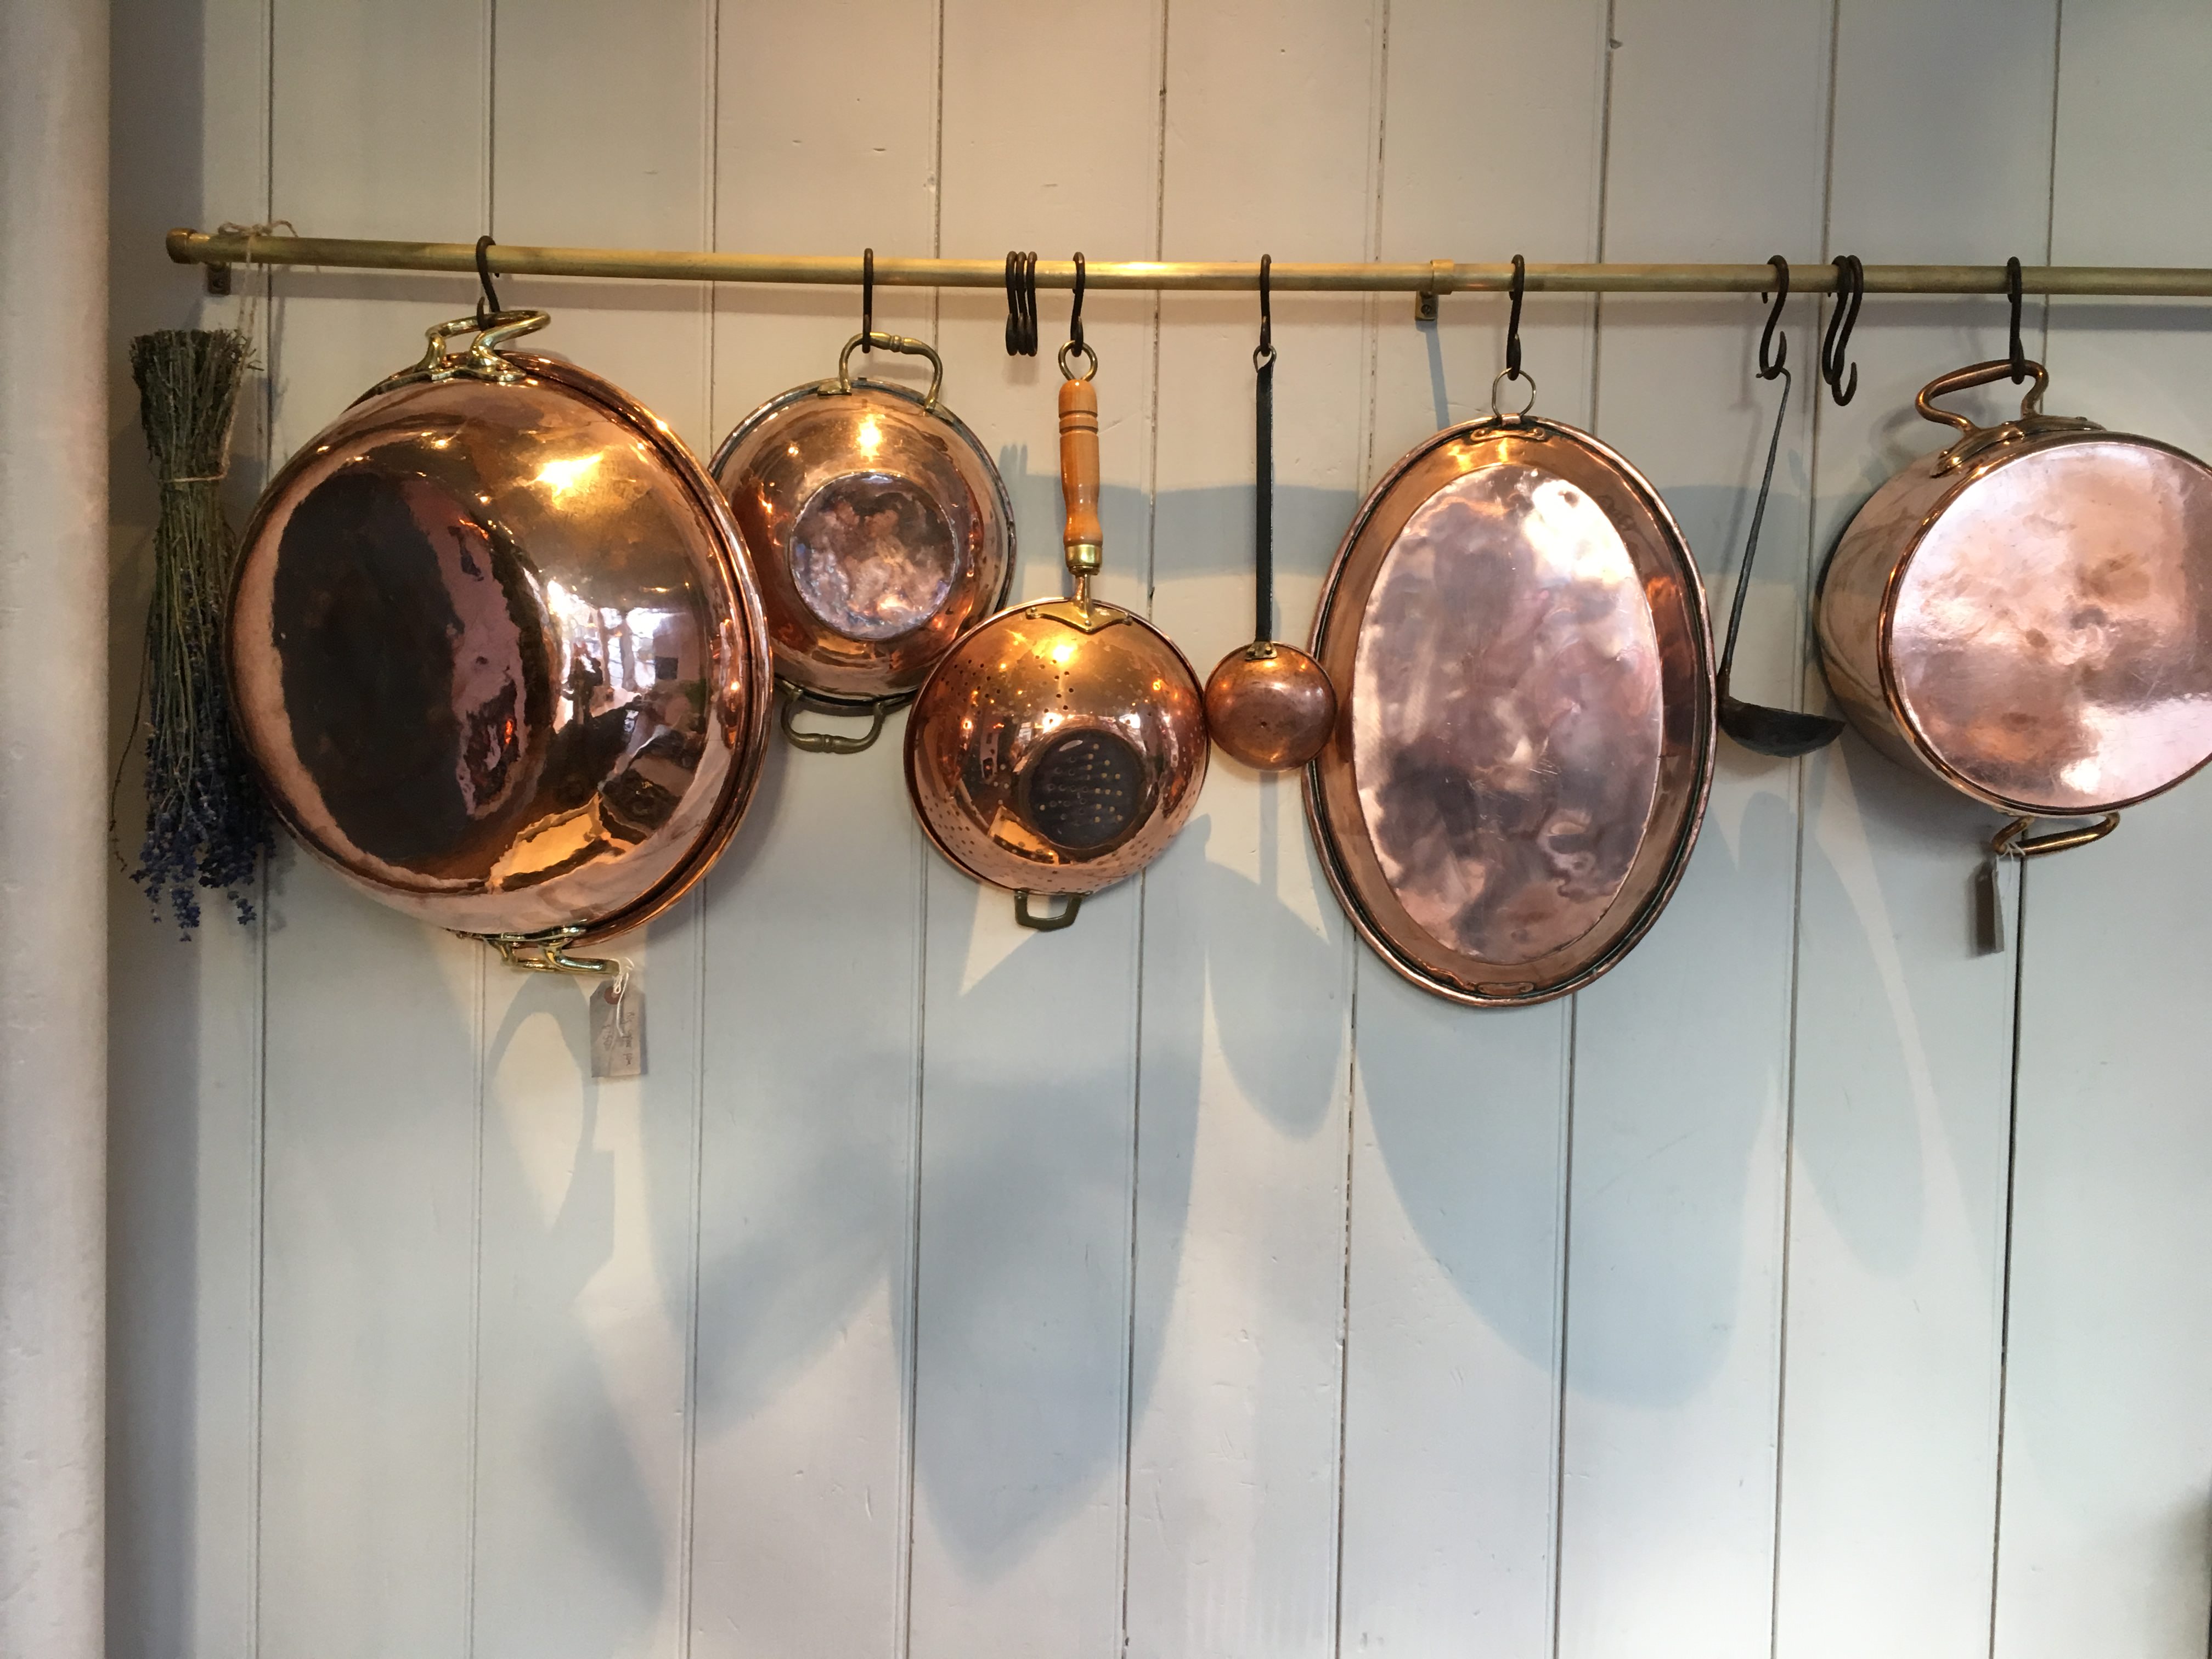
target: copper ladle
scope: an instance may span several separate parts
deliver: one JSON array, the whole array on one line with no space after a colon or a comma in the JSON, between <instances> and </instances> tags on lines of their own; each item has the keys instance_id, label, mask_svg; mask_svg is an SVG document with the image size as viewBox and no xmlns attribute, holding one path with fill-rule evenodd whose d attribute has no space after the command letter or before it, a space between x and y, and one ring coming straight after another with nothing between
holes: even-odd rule
<instances>
[{"instance_id":1,"label":"copper ladle","mask_svg":"<svg viewBox=\"0 0 2212 1659\"><path fill-rule=\"evenodd\" d=\"M1762 481L1747 533L1747 545L1731 605L1730 617L1716 685L1718 725L1737 744L1755 752L1779 757L1796 757L1825 747L1840 735L1844 723L1837 718L1784 709L1739 699L1730 692L1731 668L1763 515L1770 492L1792 381L1786 367L1786 336L1770 361L1767 354L1788 294L1787 263L1777 255L1768 262L1777 268L1779 286L1759 348L1759 378L1783 381Z\"/></svg>"},{"instance_id":2,"label":"copper ladle","mask_svg":"<svg viewBox=\"0 0 2212 1659\"><path fill-rule=\"evenodd\" d=\"M1255 627L1253 642L1232 650L1215 666L1205 687L1206 718L1212 741L1234 758L1261 771L1285 770L1304 765L1322 750L1335 722L1338 701L1325 671L1305 652L1273 641L1272 495L1272 380L1276 355L1272 346L1268 281L1271 257L1263 255L1260 268L1261 336L1253 357L1255 371Z\"/></svg>"}]
</instances>

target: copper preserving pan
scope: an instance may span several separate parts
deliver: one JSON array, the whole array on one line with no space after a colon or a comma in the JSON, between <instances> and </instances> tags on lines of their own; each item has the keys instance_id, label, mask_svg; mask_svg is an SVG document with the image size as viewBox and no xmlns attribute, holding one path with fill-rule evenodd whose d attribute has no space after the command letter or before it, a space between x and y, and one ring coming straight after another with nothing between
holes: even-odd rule
<instances>
[{"instance_id":1,"label":"copper preserving pan","mask_svg":"<svg viewBox=\"0 0 2212 1659\"><path fill-rule=\"evenodd\" d=\"M847 342L835 379L793 388L756 410L723 442L712 465L755 562L784 703L783 730L797 746L822 752L855 753L873 743L889 713L909 701L924 677L962 632L1005 603L1014 551L1012 510L998 470L971 431L939 402L943 366L933 349L921 341L870 331ZM848 374L851 355L863 346L926 356L933 370L928 392ZM865 735L799 731L792 719L800 706L870 719Z\"/></svg>"},{"instance_id":2,"label":"copper preserving pan","mask_svg":"<svg viewBox=\"0 0 2212 1659\"><path fill-rule=\"evenodd\" d=\"M1015 606L990 618L962 638L929 673L908 719L905 756L908 788L921 823L942 854L977 879L1016 891L1017 921L1045 930L1071 923L1084 896L1136 872L1164 850L1192 812L1206 772L1208 748L1200 683L1182 653L1141 617L1090 597L1091 578L1101 564L1097 396L1089 379L1066 380L1060 395L1062 476L1067 506L1066 551L1075 596ZM1055 915L1031 906L1037 896L1064 896L1069 902Z\"/></svg>"},{"instance_id":3,"label":"copper preserving pan","mask_svg":"<svg viewBox=\"0 0 2212 1659\"><path fill-rule=\"evenodd\" d=\"M1391 967L1431 993L1477 1007L1535 1003L1584 986L1619 962L1650 926L1678 882L1703 816L1716 746L1713 670L1703 588L1687 546L1657 493L1626 461L1584 432L1525 413L1469 422L1436 434L1406 456L1378 483L1352 525L1322 592L1312 653L1339 690L1341 708L1328 744L1306 772L1307 812L1328 879L1358 931Z\"/></svg>"},{"instance_id":4,"label":"copper preserving pan","mask_svg":"<svg viewBox=\"0 0 2212 1659\"><path fill-rule=\"evenodd\" d=\"M2166 444L2040 412L2047 375L2037 363L2018 418L1984 428L1934 400L2009 376L2011 362L1972 364L1929 383L1916 400L1923 417L1959 428L1950 447L1912 464L1884 483L1850 521L1824 571L1816 600L1816 631L1827 680L1848 717L1884 753L2016 818L1999 836L1998 852L2033 853L2094 840L2116 825L2119 810L2174 786L2212 758L2212 468ZM2036 817L2103 816L2096 829L2031 838L2021 834Z\"/></svg>"},{"instance_id":5,"label":"copper preserving pan","mask_svg":"<svg viewBox=\"0 0 2212 1659\"><path fill-rule=\"evenodd\" d=\"M448 352L447 339L479 328L471 319L439 325L421 362L373 388L289 462L267 489L246 536L228 622L229 671L244 737L278 813L307 848L373 896L436 926L489 939L524 966L564 966L564 952L641 923L676 901L724 845L751 793L765 745L771 696L762 610L736 526L710 477L663 423L613 386L564 361L501 349L509 338L544 325L543 313L500 313L466 352Z\"/></svg>"}]
</instances>

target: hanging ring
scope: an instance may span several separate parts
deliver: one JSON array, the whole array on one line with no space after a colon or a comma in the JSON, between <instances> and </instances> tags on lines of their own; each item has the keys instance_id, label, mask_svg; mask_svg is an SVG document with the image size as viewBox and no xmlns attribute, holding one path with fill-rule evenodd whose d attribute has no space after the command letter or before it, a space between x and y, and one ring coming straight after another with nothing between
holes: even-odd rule
<instances>
[{"instance_id":1,"label":"hanging ring","mask_svg":"<svg viewBox=\"0 0 2212 1659\"><path fill-rule=\"evenodd\" d=\"M1536 399L1537 388L1532 374L1510 368L1502 371L1493 379L1492 405L1493 416L1503 420L1517 420L1528 413ZM1518 410L1506 411L1500 407L1498 398L1504 384L1512 378L1525 382L1527 388L1527 399Z\"/></svg>"},{"instance_id":2,"label":"hanging ring","mask_svg":"<svg viewBox=\"0 0 2212 1659\"><path fill-rule=\"evenodd\" d=\"M1772 380L1784 373L1787 357L1787 335L1777 336L1791 285L1788 261L1779 255L1771 256L1768 263L1777 272L1777 289L1766 303L1770 307L1758 348L1758 377L1763 380Z\"/></svg>"},{"instance_id":3,"label":"hanging ring","mask_svg":"<svg viewBox=\"0 0 2212 1659\"><path fill-rule=\"evenodd\" d=\"M2021 261L2014 255L2007 262L2006 292L2009 306L2008 357L2011 381L2018 385L2027 377L2028 367L2024 352L2022 332L2023 295Z\"/></svg>"},{"instance_id":4,"label":"hanging ring","mask_svg":"<svg viewBox=\"0 0 2212 1659\"><path fill-rule=\"evenodd\" d=\"M1506 361L1505 377L1516 380L1522 379L1520 327L1526 280L1526 267L1524 257L1516 252L1512 258L1513 273L1510 289L1510 303L1505 356ZM1533 385L1532 381L1531 404L1533 401Z\"/></svg>"},{"instance_id":5,"label":"hanging ring","mask_svg":"<svg viewBox=\"0 0 2212 1659\"><path fill-rule=\"evenodd\" d=\"M476 313L480 325L503 309L497 296L489 265L488 253L494 242L493 237L487 234L479 237L475 248L475 264L480 283L480 297Z\"/></svg>"},{"instance_id":6,"label":"hanging ring","mask_svg":"<svg viewBox=\"0 0 2212 1659\"><path fill-rule=\"evenodd\" d=\"M1258 270L1258 288L1261 318L1259 343L1252 356L1255 371L1274 362L1275 353L1272 345L1271 281L1271 255L1262 253Z\"/></svg>"},{"instance_id":7,"label":"hanging ring","mask_svg":"<svg viewBox=\"0 0 2212 1659\"><path fill-rule=\"evenodd\" d=\"M1848 362L1848 346L1865 294L1863 261L1856 255L1843 255L1831 261L1836 271L1836 306L1823 343L1821 374L1838 407L1850 404L1859 383L1856 364ZM1846 367L1850 371L1848 380L1844 377Z\"/></svg>"},{"instance_id":8,"label":"hanging ring","mask_svg":"<svg viewBox=\"0 0 2212 1659\"><path fill-rule=\"evenodd\" d=\"M1072 340L1063 344L1058 355L1059 366L1065 379L1088 380L1095 377L1099 362L1095 350L1086 343ZM1080 375L1076 374L1071 364L1078 355L1086 361L1087 366Z\"/></svg>"}]
</instances>

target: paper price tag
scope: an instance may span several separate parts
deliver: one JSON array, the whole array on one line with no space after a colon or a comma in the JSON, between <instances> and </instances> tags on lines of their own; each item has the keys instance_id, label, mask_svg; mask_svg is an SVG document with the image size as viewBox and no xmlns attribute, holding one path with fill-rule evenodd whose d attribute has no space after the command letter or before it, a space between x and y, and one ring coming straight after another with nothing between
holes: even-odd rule
<instances>
[{"instance_id":1,"label":"paper price tag","mask_svg":"<svg viewBox=\"0 0 2212 1659\"><path fill-rule=\"evenodd\" d=\"M590 994L590 1040L592 1076L605 1079L632 1079L642 1074L644 1050L643 1034L644 1012L642 994L635 975L625 975L620 981L610 981L594 987Z\"/></svg>"}]
</instances>

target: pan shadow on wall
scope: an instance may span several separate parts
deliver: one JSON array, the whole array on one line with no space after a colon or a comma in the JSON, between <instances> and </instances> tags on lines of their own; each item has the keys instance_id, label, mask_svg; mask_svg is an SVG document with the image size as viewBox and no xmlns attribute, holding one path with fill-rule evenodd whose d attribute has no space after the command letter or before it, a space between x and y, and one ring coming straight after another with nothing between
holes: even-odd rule
<instances>
[{"instance_id":1,"label":"pan shadow on wall","mask_svg":"<svg viewBox=\"0 0 2212 1659\"><path fill-rule=\"evenodd\" d=\"M1714 803L1680 887L1651 931L1624 963L1578 997L1577 1086L1588 1091L1645 1076L1652 1115L1679 1115L1685 1132L1636 1140L1627 1156L1593 1134L1589 1114L1619 1118L1619 1103L1589 1101L1576 1146L1577 1189L1603 1198L1574 1214L1577 1249L1604 1270L1576 1279L1575 1389L1597 1397L1661 1407L1692 1398L1723 1367L1747 1298L1772 1294L1772 1218L1747 1208L1753 1163L1782 1146L1797 821L1789 769L1805 765L1804 902L1831 920L1816 945L1837 966L1819 982L1890 987L1881 1004L1863 1011L1875 1038L1853 1047L1850 1112L1800 1118L1796 1157L1836 1227L1871 1269L1901 1273L1918 1252L1925 1174L1914 1075L1926 1075L1912 1011L1942 1003L1938 982L1972 970L1967 885L1995 817L1878 757L1852 732L1826 756L1799 763L1767 761L1721 740ZM1556 1237L1561 1176L1556 1103L1569 1085L1547 1064L1530 1073L1530 1057L1559 1053L1557 1010L1466 1011L1404 985L1363 946L1358 969L1363 1012L1382 998L1391 1011L1360 1022L1392 1037L1358 1047L1359 1087L1398 1202L1451 1284L1489 1327L1540 1368L1555 1364L1557 1308L1532 1291L1531 1241ZM1803 523L1800 501L1777 495L1739 661L1745 683L1789 701L1788 615L1803 542L1772 527ZM1739 562L1747 490L1679 487L1663 492L1694 543L1717 612ZM1931 860L1960 918L1950 952L1927 963L1900 961L1894 919L1927 902ZM1908 866L1869 855L1868 847L1925 848ZM1800 1057L1799 1092L1824 1085L1804 1068L1826 1062L1816 1047ZM1946 1097L1937 1103L1947 1121L1978 1102ZM1801 706L1821 706L1816 670Z\"/></svg>"}]
</instances>

